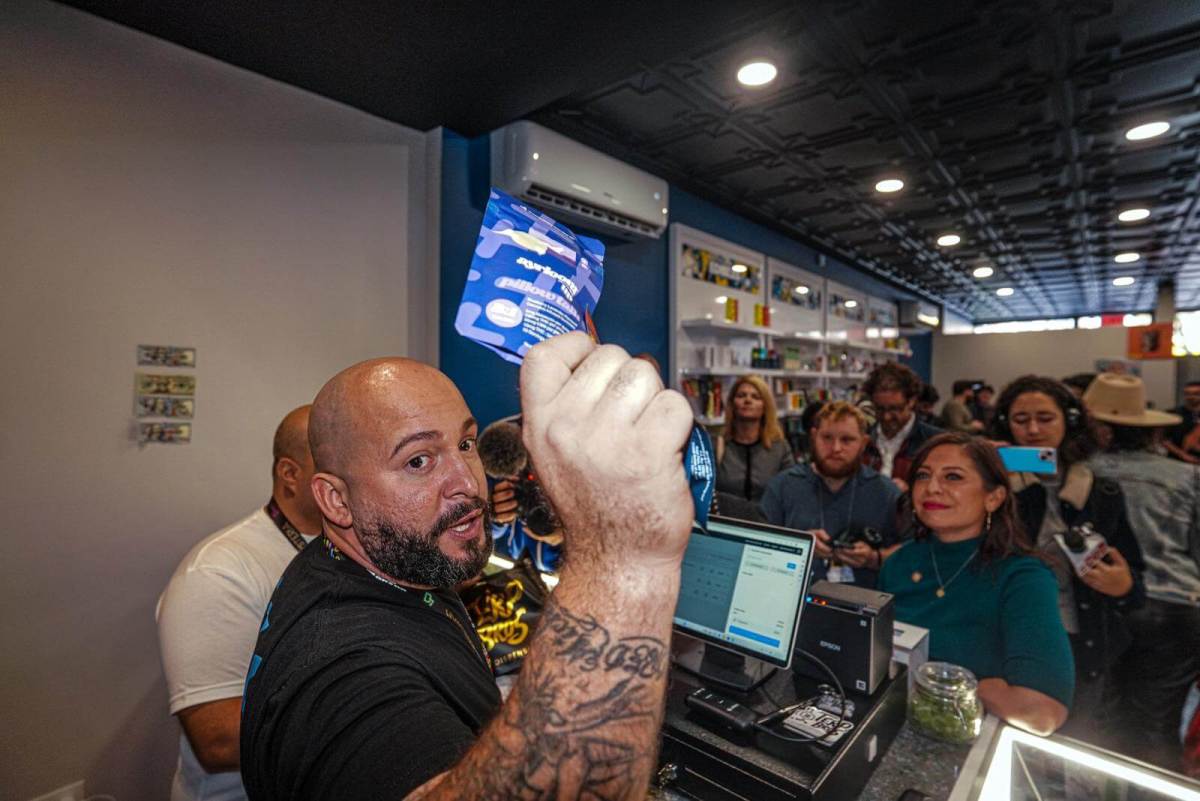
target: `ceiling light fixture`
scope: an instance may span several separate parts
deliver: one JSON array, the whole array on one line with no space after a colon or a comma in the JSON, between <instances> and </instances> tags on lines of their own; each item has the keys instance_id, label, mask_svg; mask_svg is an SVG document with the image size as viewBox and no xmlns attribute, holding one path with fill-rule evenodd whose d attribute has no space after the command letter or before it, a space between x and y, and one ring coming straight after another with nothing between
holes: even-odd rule
<instances>
[{"instance_id":1,"label":"ceiling light fixture","mask_svg":"<svg viewBox=\"0 0 1200 801\"><path fill-rule=\"evenodd\" d=\"M905 185L902 179L895 178L879 180L875 185L875 190L881 193L893 193L902 190Z\"/></svg>"},{"instance_id":2,"label":"ceiling light fixture","mask_svg":"<svg viewBox=\"0 0 1200 801\"><path fill-rule=\"evenodd\" d=\"M778 71L773 63L763 60L755 60L742 65L737 72L737 81L743 85L750 87L759 87L770 83L776 78Z\"/></svg>"},{"instance_id":3,"label":"ceiling light fixture","mask_svg":"<svg viewBox=\"0 0 1200 801\"><path fill-rule=\"evenodd\" d=\"M996 294L1001 297L1008 297L1014 294L1014 289L1010 287L1003 287L996 290Z\"/></svg>"},{"instance_id":4,"label":"ceiling light fixture","mask_svg":"<svg viewBox=\"0 0 1200 801\"><path fill-rule=\"evenodd\" d=\"M810 289L807 285L801 285L794 288L793 293L800 295L805 295L809 293Z\"/></svg>"},{"instance_id":5,"label":"ceiling light fixture","mask_svg":"<svg viewBox=\"0 0 1200 801\"><path fill-rule=\"evenodd\" d=\"M1118 220L1122 222L1137 222L1147 219L1150 215L1150 210L1146 208L1131 208L1121 211L1118 215Z\"/></svg>"},{"instance_id":6,"label":"ceiling light fixture","mask_svg":"<svg viewBox=\"0 0 1200 801\"><path fill-rule=\"evenodd\" d=\"M855 308L859 305L857 301L851 299L844 302L844 307L851 309Z\"/></svg>"},{"instance_id":7,"label":"ceiling light fixture","mask_svg":"<svg viewBox=\"0 0 1200 801\"><path fill-rule=\"evenodd\" d=\"M1116 278L1112 282L1113 286L1118 287L1124 287L1133 285L1137 280L1132 276L1121 276Z\"/></svg>"},{"instance_id":8,"label":"ceiling light fixture","mask_svg":"<svg viewBox=\"0 0 1200 801\"><path fill-rule=\"evenodd\" d=\"M1126 252L1115 255L1114 259L1115 262L1121 264L1133 263L1140 260L1140 254L1133 252Z\"/></svg>"},{"instance_id":9,"label":"ceiling light fixture","mask_svg":"<svg viewBox=\"0 0 1200 801\"><path fill-rule=\"evenodd\" d=\"M1154 121L1136 126L1126 131L1125 136L1127 140L1134 141L1140 141L1154 138L1166 133L1170 128L1170 124L1165 121Z\"/></svg>"},{"instance_id":10,"label":"ceiling light fixture","mask_svg":"<svg viewBox=\"0 0 1200 801\"><path fill-rule=\"evenodd\" d=\"M748 267L746 265L739 263L734 263L731 267L732 272L740 274L744 274L748 271Z\"/></svg>"},{"instance_id":11,"label":"ceiling light fixture","mask_svg":"<svg viewBox=\"0 0 1200 801\"><path fill-rule=\"evenodd\" d=\"M973 277L981 279L991 277L994 273L993 267L988 266L983 266L973 269Z\"/></svg>"},{"instance_id":12,"label":"ceiling light fixture","mask_svg":"<svg viewBox=\"0 0 1200 801\"><path fill-rule=\"evenodd\" d=\"M939 236L936 241L937 245L943 247L952 247L958 245L961 241L961 237L956 234L950 233Z\"/></svg>"},{"instance_id":13,"label":"ceiling light fixture","mask_svg":"<svg viewBox=\"0 0 1200 801\"><path fill-rule=\"evenodd\" d=\"M727 296L722 295L718 296L714 299L717 304L725 304L728 300Z\"/></svg>"}]
</instances>

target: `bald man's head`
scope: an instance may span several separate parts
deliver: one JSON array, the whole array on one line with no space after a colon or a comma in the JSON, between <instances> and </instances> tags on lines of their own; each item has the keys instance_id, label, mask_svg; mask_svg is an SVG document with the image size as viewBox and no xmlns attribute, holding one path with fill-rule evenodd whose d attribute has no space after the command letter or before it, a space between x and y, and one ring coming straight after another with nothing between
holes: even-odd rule
<instances>
[{"instance_id":1,"label":"bald man's head","mask_svg":"<svg viewBox=\"0 0 1200 801\"><path fill-rule=\"evenodd\" d=\"M486 480L476 448L477 426L457 388L443 373L425 364L401 357L364 361L338 373L317 393L309 426L309 438L317 469L312 483L330 537L351 547L352 558L368 560L370 568L417 586L449 587L479 573L491 552L491 535L487 523Z\"/></svg>"},{"instance_id":2,"label":"bald man's head","mask_svg":"<svg viewBox=\"0 0 1200 801\"><path fill-rule=\"evenodd\" d=\"M272 474L274 477L281 458L289 458L302 465L309 461L309 450L308 431L312 404L306 404L294 409L285 416L276 429L273 441L273 453Z\"/></svg>"},{"instance_id":3,"label":"bald man's head","mask_svg":"<svg viewBox=\"0 0 1200 801\"><path fill-rule=\"evenodd\" d=\"M440 371L424 363L401 357L393 357L363 361L341 371L326 383L315 399L308 429L309 444L318 470L341 476L362 452L363 445L378 441L383 416L391 414L403 416L407 409L416 409L418 399L437 394L449 395L462 401L456 386Z\"/></svg>"}]
</instances>

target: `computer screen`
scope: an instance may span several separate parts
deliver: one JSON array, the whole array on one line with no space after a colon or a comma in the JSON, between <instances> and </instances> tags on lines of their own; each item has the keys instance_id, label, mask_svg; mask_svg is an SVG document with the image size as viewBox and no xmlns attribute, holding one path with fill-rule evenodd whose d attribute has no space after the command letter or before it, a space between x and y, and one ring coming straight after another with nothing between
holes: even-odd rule
<instances>
[{"instance_id":1,"label":"computer screen","mask_svg":"<svg viewBox=\"0 0 1200 801\"><path fill-rule=\"evenodd\" d=\"M675 627L684 633L740 653L786 668L790 663L803 598L808 580L814 540L810 534L763 524L715 517L709 519L707 532L694 527L683 560L680 592L674 616Z\"/></svg>"}]
</instances>

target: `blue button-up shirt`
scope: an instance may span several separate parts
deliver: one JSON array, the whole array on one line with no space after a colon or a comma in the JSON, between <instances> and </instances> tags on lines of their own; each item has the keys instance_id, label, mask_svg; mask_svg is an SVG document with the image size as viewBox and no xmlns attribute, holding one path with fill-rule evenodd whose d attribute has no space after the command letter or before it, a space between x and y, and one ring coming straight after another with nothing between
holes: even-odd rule
<instances>
[{"instance_id":1,"label":"blue button-up shirt","mask_svg":"<svg viewBox=\"0 0 1200 801\"><path fill-rule=\"evenodd\" d=\"M884 546L898 542L897 505L901 492L892 481L868 467L862 467L835 493L830 491L824 479L807 463L793 467L778 475L769 482L761 502L761 508L767 521L784 527L805 530L823 528L834 540L846 529L861 530L868 527L876 529L882 535ZM875 587L877 571L864 568L853 569L855 585ZM813 580L825 578L828 568L827 560L813 560Z\"/></svg>"}]
</instances>

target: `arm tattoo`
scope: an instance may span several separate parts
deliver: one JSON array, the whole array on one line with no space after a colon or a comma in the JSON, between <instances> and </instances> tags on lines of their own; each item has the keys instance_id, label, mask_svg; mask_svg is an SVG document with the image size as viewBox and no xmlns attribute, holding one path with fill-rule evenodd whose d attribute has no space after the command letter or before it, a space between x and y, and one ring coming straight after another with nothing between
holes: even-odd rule
<instances>
[{"instance_id":1,"label":"arm tattoo","mask_svg":"<svg viewBox=\"0 0 1200 801\"><path fill-rule=\"evenodd\" d=\"M572 613L551 596L514 692L463 760L437 784L409 798L470 798L484 801L554 799L586 799L592 801L633 798L645 795L648 778L656 760L669 648L660 638L643 635L615 636L594 617Z\"/></svg>"}]
</instances>

